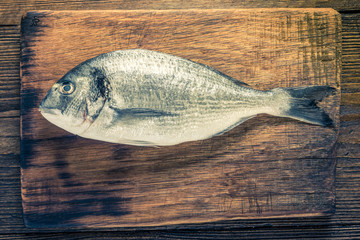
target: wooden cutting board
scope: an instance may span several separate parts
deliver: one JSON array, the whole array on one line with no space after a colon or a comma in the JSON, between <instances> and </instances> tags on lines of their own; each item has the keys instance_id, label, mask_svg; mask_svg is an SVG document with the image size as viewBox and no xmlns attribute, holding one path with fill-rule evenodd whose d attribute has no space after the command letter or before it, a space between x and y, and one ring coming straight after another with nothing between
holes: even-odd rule
<instances>
[{"instance_id":1,"label":"wooden cutting board","mask_svg":"<svg viewBox=\"0 0 360 240\"><path fill-rule=\"evenodd\" d=\"M281 87L312 85L329 85L339 89L340 72L341 32L340 14L330 9L229 9L225 10L110 11L47 11L31 12L24 16L22 23L21 76L21 153L22 195L25 224L30 227L134 227L211 222L220 220L328 215L334 211L334 173L335 165L334 152L339 124L339 109L340 93L325 99L321 105L336 123L336 128L316 126L290 119L261 115L244 123L225 134L207 140L191 142L173 146L154 148L105 143L72 135L46 121L38 111L39 104L53 84L77 64L103 53L121 49L140 48L155 50L180 56L212 67L224 73L247 83L254 88L263 90Z\"/></svg>"}]
</instances>

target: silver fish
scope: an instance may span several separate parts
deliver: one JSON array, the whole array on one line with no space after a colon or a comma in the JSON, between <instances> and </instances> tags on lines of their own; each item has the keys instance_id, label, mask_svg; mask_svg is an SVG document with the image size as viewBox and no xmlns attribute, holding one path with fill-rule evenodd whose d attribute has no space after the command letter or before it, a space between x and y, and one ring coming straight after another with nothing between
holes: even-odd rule
<instances>
[{"instance_id":1,"label":"silver fish","mask_svg":"<svg viewBox=\"0 0 360 240\"><path fill-rule=\"evenodd\" d=\"M71 133L87 138L116 143L144 146L160 146L173 145L185 142L207 139L224 133L245 121L261 113L265 113L276 116L292 118L312 124L324 126L333 126L333 120L315 104L325 97L336 92L334 88L327 86L316 86L285 88L277 88L267 91L254 90L245 83L224 74L208 66L179 57L159 52L141 49L131 49L121 50L103 54L82 63L75 67L54 84L41 103L39 109L41 113L47 120Z\"/></svg>"}]
</instances>

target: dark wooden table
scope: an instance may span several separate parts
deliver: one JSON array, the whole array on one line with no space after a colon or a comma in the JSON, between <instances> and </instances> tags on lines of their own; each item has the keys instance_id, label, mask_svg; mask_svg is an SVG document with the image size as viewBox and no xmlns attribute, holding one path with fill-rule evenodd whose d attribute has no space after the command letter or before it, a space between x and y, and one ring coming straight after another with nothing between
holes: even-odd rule
<instances>
[{"instance_id":1,"label":"dark wooden table","mask_svg":"<svg viewBox=\"0 0 360 240\"><path fill-rule=\"evenodd\" d=\"M5 0L0 2L0 144L0 239L168 239L190 239L237 239L241 238L252 239L292 239L296 238L343 239L360 239L360 79L360 1L354 0L341 1L337 0L289 1L247 1L178 1L174 0L164 1L159 0L151 1L140 0L136 1L119 0L103 1L61 0L43 1ZM342 59L343 63L341 85L342 91L341 110L341 123L337 149L336 186L336 213L329 217L231 221L191 225L179 225L164 227L128 228L106 230L102 229L80 229L69 231L55 229L43 231L25 228L22 219L22 211L20 191L20 175L19 160L20 156L19 93L20 86L19 71L20 39L20 25L21 16L27 11L48 9L52 10L117 9L178 9L201 8L251 8L254 7L330 7L339 11L342 16L342 34L343 42Z\"/></svg>"}]
</instances>

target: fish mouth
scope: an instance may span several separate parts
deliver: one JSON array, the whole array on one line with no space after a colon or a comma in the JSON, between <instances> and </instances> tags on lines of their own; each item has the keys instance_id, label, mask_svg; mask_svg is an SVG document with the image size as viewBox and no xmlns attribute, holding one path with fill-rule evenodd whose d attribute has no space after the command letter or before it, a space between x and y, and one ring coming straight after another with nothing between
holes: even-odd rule
<instances>
[{"instance_id":1,"label":"fish mouth","mask_svg":"<svg viewBox=\"0 0 360 240\"><path fill-rule=\"evenodd\" d=\"M50 108L42 106L42 104L40 104L39 109L39 111L43 114L47 114L58 115L60 112L60 110L56 108Z\"/></svg>"}]
</instances>

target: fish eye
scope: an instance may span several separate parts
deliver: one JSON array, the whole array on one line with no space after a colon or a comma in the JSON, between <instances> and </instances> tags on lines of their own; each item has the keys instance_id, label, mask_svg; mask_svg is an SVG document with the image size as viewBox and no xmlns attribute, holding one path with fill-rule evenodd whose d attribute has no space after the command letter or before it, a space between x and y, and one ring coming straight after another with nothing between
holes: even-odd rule
<instances>
[{"instance_id":1,"label":"fish eye","mask_svg":"<svg viewBox=\"0 0 360 240\"><path fill-rule=\"evenodd\" d=\"M64 82L60 88L61 89L59 89L62 94L68 95L74 92L75 88L74 84L70 82Z\"/></svg>"}]
</instances>

